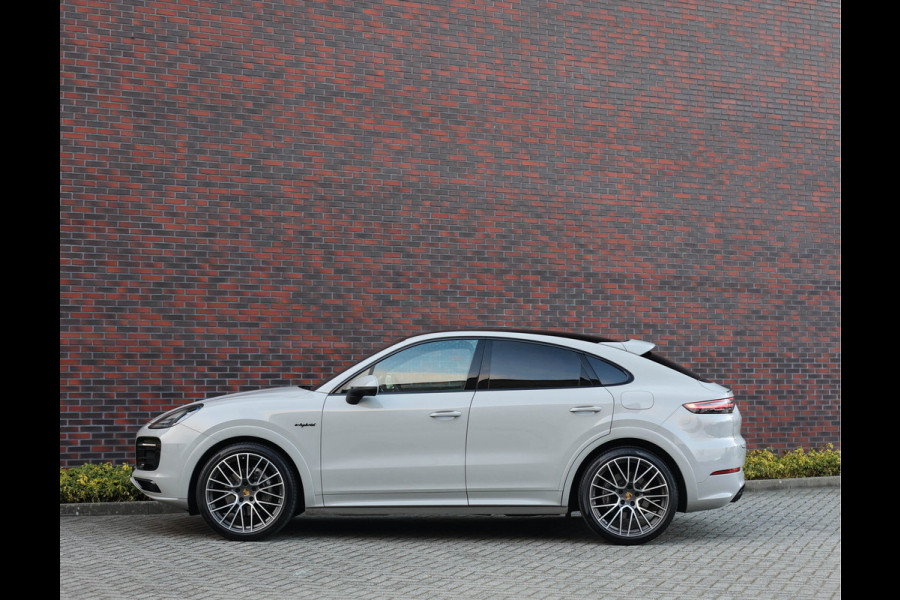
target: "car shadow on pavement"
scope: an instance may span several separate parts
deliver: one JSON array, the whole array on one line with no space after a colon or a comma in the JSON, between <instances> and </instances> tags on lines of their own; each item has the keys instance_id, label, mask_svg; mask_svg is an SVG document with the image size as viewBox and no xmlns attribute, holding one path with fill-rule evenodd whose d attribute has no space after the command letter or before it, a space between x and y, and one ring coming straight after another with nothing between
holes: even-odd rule
<instances>
[{"instance_id":1,"label":"car shadow on pavement","mask_svg":"<svg viewBox=\"0 0 900 600\"><path fill-rule=\"evenodd\" d=\"M449 515L427 516L416 515L392 516L341 516L301 515L295 518L279 533L267 539L285 541L292 539L347 540L358 539L375 540L434 539L458 540L555 541L607 543L590 530L576 512L572 517L548 516L460 516ZM670 527L656 542L678 543L682 541L693 543L707 538L717 540L753 538L753 532L736 525L734 519L711 519L697 518L695 514L677 514ZM199 517L184 514L153 518L154 527L163 537L207 538L224 541Z\"/></svg>"},{"instance_id":2,"label":"car shadow on pavement","mask_svg":"<svg viewBox=\"0 0 900 600\"><path fill-rule=\"evenodd\" d=\"M596 539L579 516L568 518L556 516L355 516L300 516L290 523L280 536L312 536L324 538L355 537L374 539L435 538L476 540L481 539L559 540L570 539Z\"/></svg>"}]
</instances>

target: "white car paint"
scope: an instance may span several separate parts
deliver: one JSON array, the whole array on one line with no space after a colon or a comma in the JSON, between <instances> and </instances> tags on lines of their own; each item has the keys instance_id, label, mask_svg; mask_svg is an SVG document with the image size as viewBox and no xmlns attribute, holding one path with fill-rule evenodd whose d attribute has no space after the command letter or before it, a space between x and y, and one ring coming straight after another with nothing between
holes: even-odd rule
<instances>
[{"instance_id":1,"label":"white car paint","mask_svg":"<svg viewBox=\"0 0 900 600\"><path fill-rule=\"evenodd\" d=\"M311 391L294 387L233 394L204 401L202 407L168 429L142 428L137 437L158 439L161 446L159 465L153 469L135 469L132 480L151 498L195 510L196 477L215 450L235 440L255 440L282 454L297 472L305 511L382 513L418 511L448 512L565 514L573 494L578 494L580 469L601 452L617 445L648 448L671 467L682 484L682 509L690 511L721 507L742 491L745 444L740 434L741 418L737 408L730 414L693 414L682 404L730 397L728 388L697 380L642 357L654 344L637 340L607 343L549 335L500 331L460 331L417 336L394 345L353 366ZM338 390L350 379L403 348L429 341L461 338L477 340L516 340L560 347L605 359L632 374L633 380L624 384L555 389L470 389L429 393L377 393L351 405ZM711 473L729 469L739 469L719 476ZM160 490L148 492L148 482Z\"/></svg>"}]
</instances>

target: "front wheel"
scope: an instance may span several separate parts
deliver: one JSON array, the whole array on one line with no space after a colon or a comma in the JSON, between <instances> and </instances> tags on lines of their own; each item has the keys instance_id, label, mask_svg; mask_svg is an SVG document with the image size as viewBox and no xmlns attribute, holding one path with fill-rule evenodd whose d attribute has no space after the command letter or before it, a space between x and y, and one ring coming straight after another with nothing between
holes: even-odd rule
<instances>
[{"instance_id":1,"label":"front wheel","mask_svg":"<svg viewBox=\"0 0 900 600\"><path fill-rule=\"evenodd\" d=\"M654 454L639 448L616 448L602 454L592 461L583 474L579 490L579 504L582 515L590 528L606 539L616 544L629 545L641 544L655 538L663 532L672 520L678 504L678 493L674 477L666 464Z\"/></svg>"},{"instance_id":2,"label":"front wheel","mask_svg":"<svg viewBox=\"0 0 900 600\"><path fill-rule=\"evenodd\" d=\"M224 537L233 540L258 540L273 534L282 529L293 516L297 500L297 486L293 472L280 454L263 445L251 443L243 443L229 446L216 453L205 463L198 480L196 492L197 505L203 517L210 527Z\"/></svg>"}]
</instances>

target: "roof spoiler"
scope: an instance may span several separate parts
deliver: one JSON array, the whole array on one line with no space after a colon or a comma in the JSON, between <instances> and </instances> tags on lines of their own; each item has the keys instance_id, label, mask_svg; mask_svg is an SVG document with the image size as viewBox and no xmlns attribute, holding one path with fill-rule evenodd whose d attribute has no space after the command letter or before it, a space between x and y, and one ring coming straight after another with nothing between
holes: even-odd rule
<instances>
[{"instance_id":1,"label":"roof spoiler","mask_svg":"<svg viewBox=\"0 0 900 600\"><path fill-rule=\"evenodd\" d=\"M638 355L643 355L649 352L657 346L650 342L634 339L629 339L623 342L602 342L603 345L620 349Z\"/></svg>"}]
</instances>

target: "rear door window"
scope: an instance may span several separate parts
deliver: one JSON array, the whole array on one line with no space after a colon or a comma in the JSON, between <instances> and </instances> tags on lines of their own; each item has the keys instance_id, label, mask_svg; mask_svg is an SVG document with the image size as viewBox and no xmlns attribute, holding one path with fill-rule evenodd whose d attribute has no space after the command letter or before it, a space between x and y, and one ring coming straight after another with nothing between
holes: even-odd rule
<instances>
[{"instance_id":1,"label":"rear door window","mask_svg":"<svg viewBox=\"0 0 900 600\"><path fill-rule=\"evenodd\" d=\"M490 373L487 388L492 390L503 389L567 388L591 385L591 377L584 367L579 353L553 346L543 344L505 340L492 340L489 368Z\"/></svg>"}]
</instances>

